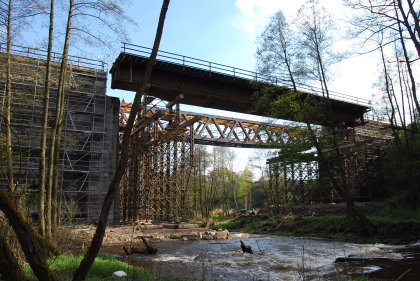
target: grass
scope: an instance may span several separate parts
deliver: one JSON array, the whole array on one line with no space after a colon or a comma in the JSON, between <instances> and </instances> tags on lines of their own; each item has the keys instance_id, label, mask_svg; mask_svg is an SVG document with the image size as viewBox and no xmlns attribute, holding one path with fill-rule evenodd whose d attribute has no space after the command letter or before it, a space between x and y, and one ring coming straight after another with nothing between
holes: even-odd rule
<instances>
[{"instance_id":1,"label":"grass","mask_svg":"<svg viewBox=\"0 0 420 281\"><path fill-rule=\"evenodd\" d=\"M214 223L213 228L218 229L232 229L237 227L237 223L233 221L229 220L215 220Z\"/></svg>"},{"instance_id":2,"label":"grass","mask_svg":"<svg viewBox=\"0 0 420 281\"><path fill-rule=\"evenodd\" d=\"M150 271L137 267L132 266L118 260L113 256L109 254L99 254L96 259L92 267L86 280L87 281L116 280L112 276L113 272L121 270L127 273L128 276L124 278L118 278L118 280L127 281L155 281L159 280L164 281L179 281L186 280L177 277L157 276ZM54 274L59 281L71 280L73 273L78 266L83 257L81 254L76 256L61 256L49 260L50 266ZM24 269L25 277L29 280L36 280L32 271L28 265Z\"/></svg>"},{"instance_id":3,"label":"grass","mask_svg":"<svg viewBox=\"0 0 420 281\"><path fill-rule=\"evenodd\" d=\"M390 209L382 208L374 212L372 215L368 216L369 219L374 220L393 222L420 222L420 208L417 208L417 210L413 210L407 206L398 206L395 208Z\"/></svg>"}]
</instances>

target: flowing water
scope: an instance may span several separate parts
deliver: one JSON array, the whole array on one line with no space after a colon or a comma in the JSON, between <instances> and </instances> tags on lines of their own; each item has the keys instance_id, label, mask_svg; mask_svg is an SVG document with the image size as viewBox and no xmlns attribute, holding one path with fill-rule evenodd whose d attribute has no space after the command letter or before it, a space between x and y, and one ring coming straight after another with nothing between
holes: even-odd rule
<instances>
[{"instance_id":1,"label":"flowing water","mask_svg":"<svg viewBox=\"0 0 420 281\"><path fill-rule=\"evenodd\" d=\"M325 280L336 277L341 277L359 273L367 273L382 270L380 261L394 262L398 264L406 258L396 246L377 244L358 244L319 239L297 238L266 235L254 235L239 233L231 233L230 240L173 241L156 244L158 251L158 255L138 255L130 256L129 261L152 269L164 275L192 277L202 280L239 281L292 280ZM364 259L363 262L341 263L333 263L337 257L349 257ZM253 247L254 255L243 253L240 246L240 240Z\"/></svg>"}]
</instances>

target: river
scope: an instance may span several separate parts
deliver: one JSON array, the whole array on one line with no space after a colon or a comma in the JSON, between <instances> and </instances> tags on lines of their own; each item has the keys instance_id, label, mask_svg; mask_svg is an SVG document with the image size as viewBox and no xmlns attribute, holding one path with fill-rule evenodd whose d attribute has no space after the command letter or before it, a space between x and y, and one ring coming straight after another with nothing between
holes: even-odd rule
<instances>
[{"instance_id":1,"label":"river","mask_svg":"<svg viewBox=\"0 0 420 281\"><path fill-rule=\"evenodd\" d=\"M238 233L231 233L229 240L174 241L157 243L158 255L134 255L123 259L131 263L151 269L163 275L181 276L195 278L200 280L239 281L297 280L324 280L353 275L358 273L381 272L384 266L394 264L398 267L413 256L412 251L401 251L401 247L381 244L360 244L334 241L325 239L300 238L266 235L257 235ZM333 263L337 257L349 257L356 259L361 257L362 261L346 263ZM241 239L246 245L251 245L254 252L253 255L242 252L240 246ZM416 279L401 279L404 280L420 280ZM406 277L414 273L410 272ZM417 264L419 259L417 254ZM420 267L420 263L416 266Z\"/></svg>"}]
</instances>

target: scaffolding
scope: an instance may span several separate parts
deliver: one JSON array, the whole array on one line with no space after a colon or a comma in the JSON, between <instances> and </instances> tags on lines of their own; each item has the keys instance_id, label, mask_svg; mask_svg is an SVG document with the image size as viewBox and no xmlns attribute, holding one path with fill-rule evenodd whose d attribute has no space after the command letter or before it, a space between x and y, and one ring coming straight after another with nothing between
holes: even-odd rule
<instances>
[{"instance_id":1,"label":"scaffolding","mask_svg":"<svg viewBox=\"0 0 420 281\"><path fill-rule=\"evenodd\" d=\"M62 204L76 204L78 218L93 220L99 216L101 203L115 167L118 136L118 114L119 100L105 95L107 74L105 63L98 61L79 57L69 56L68 73L65 103L65 115L59 164L59 191ZM17 180L18 188L36 191L38 187L39 150L43 108L44 83L46 60L47 53L43 50L19 46L13 46L12 57L12 119L11 124L13 131L14 173ZM53 52L51 95L49 107L51 119L55 111L55 104L57 92L57 75L61 56ZM0 96L3 108L5 92L5 76L2 70L0 85ZM3 188L8 184L3 173L0 177L0 183ZM0 54L4 62L6 54L4 48L0 45ZM5 127L0 127L2 135Z\"/></svg>"}]
</instances>

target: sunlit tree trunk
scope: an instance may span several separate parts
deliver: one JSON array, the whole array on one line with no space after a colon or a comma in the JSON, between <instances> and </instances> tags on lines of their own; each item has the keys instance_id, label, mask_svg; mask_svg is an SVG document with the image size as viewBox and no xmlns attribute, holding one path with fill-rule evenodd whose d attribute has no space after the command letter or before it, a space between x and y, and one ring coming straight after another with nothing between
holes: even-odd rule
<instances>
[{"instance_id":1,"label":"sunlit tree trunk","mask_svg":"<svg viewBox=\"0 0 420 281\"><path fill-rule=\"evenodd\" d=\"M7 21L7 37L6 66L6 83L5 106L4 111L6 127L6 166L6 171L8 182L9 190L14 192L16 188L14 179L13 168L13 156L12 141L11 118L12 92L11 56L12 48L12 14L13 0L8 0Z\"/></svg>"},{"instance_id":2,"label":"sunlit tree trunk","mask_svg":"<svg viewBox=\"0 0 420 281\"><path fill-rule=\"evenodd\" d=\"M62 125L64 117L65 99L65 90L67 70L67 60L69 49L70 39L70 35L72 24L72 18L74 10L74 0L69 0L69 6L66 29L65 38L61 61L57 94L55 112L54 126L53 127L50 143L50 147L48 169L47 205L46 220L46 228L47 236L51 237L55 223L55 219L57 210L57 190L58 164L58 156L60 152L60 137Z\"/></svg>"},{"instance_id":3,"label":"sunlit tree trunk","mask_svg":"<svg viewBox=\"0 0 420 281\"><path fill-rule=\"evenodd\" d=\"M50 90L51 62L53 42L54 18L54 7L55 1L51 0L50 5L49 31L48 44L46 67L46 71L44 89L43 114L43 118L41 130L40 156L39 171L39 205L38 203L39 217L40 231L41 235L45 236L45 201L46 183L47 161L46 152L47 154L47 144L48 122L49 111L50 95Z\"/></svg>"}]
</instances>

